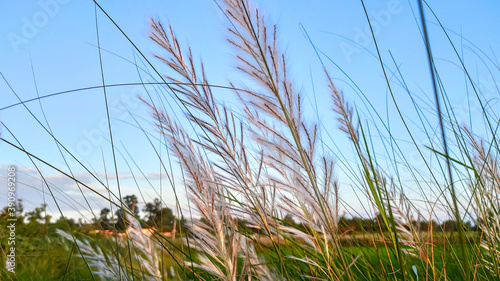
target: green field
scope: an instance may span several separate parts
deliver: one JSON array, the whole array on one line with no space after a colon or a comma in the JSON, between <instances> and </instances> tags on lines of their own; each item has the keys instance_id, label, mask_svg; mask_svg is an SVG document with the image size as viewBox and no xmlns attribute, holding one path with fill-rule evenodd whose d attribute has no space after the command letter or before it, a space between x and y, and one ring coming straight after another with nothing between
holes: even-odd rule
<instances>
[{"instance_id":1,"label":"green field","mask_svg":"<svg viewBox=\"0 0 500 281\"><path fill-rule=\"evenodd\" d=\"M55 235L51 235L49 239L40 237L36 238L37 243L28 243L33 246L22 250L21 254L17 256L16 275L9 274L2 268L2 276L8 276L13 278L8 280L55 280L98 280L83 260L79 257L77 248L71 243ZM344 240L344 245L351 245L343 249L343 255L352 260L356 260L353 271L361 280L378 280L382 276L394 276L400 280L401 276L396 270L398 261L393 250L388 250L381 241L381 235L373 234L358 235ZM408 257L407 263L410 271L412 265L417 265L419 269L427 269L418 273L420 279L433 274L433 270L439 272L446 270L449 280L461 280L460 263L454 259L450 252L459 252L459 246L455 244L451 246L437 245L433 247L434 254L428 256L438 266L434 269L425 265L420 258ZM303 276L314 273L314 267L295 262L291 259L285 263L287 272L292 280L309 280ZM170 270L174 269L176 280L185 280L193 277L192 273L178 265L167 252L164 252L162 264ZM264 257L270 264L278 263L278 258L270 245L266 243L257 247L257 252ZM113 242L113 238L100 235L85 236L94 244L99 245L105 250L113 247L105 247ZM303 249L283 242L280 248L283 256L299 256L303 254ZM435 240L451 241L450 238L457 234L445 233L439 233L435 235ZM473 252L478 250L474 244L469 244L466 250L475 256ZM478 238L478 233L468 231L467 235L472 241ZM182 247L182 239L169 240L178 247ZM198 271L199 276L210 279L210 275L206 275L203 271ZM375 245L367 246L367 240L371 243L376 240ZM305 255L315 255L311 251ZM140 268L136 266L136 271L140 271ZM441 265L443 264L447 265L444 269ZM366 246L355 246L361 244ZM174 252L173 248L169 249Z\"/></svg>"}]
</instances>

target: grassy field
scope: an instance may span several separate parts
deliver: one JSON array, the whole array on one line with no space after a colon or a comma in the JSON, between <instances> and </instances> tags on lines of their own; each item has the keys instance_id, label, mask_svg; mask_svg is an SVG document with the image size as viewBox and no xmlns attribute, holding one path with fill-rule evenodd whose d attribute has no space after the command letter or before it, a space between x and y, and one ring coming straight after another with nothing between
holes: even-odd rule
<instances>
[{"instance_id":1,"label":"grassy field","mask_svg":"<svg viewBox=\"0 0 500 281\"><path fill-rule=\"evenodd\" d=\"M15 278L8 280L38 280L42 281L57 280L98 280L82 259L78 257L78 250L69 242L55 236L51 238L50 246L42 250L32 250L18 257L18 266ZM345 249L345 256L357 261L353 271L360 280L380 280L380 276L389 275L398 279L402 278L401 274L393 265L398 263L394 251L389 251L383 245L377 246L351 246ZM456 260L443 260L443 258L449 257L448 252L459 252L459 245L438 245L433 248L433 254L430 258L435 260L438 266L434 269L429 267L421 266L422 260L416 257L408 258L408 265L417 265L419 269L425 269L425 271L417 272L420 279L433 274L433 270L440 271L447 270L449 280L461 280L460 268L460 262ZM189 280L193 275L174 262L170 255L165 252L161 263L168 269L170 278L178 280ZM302 263L290 262L285 264L292 280L309 280L303 276L314 273L315 268ZM270 262L277 262L278 258L268 243L256 245L257 252ZM281 247L282 254L286 256L299 256L302 248L284 243ZM89 237L97 245L106 245L111 241L109 237L99 236ZM197 271L198 277L210 280L210 276L202 271ZM478 251L472 243L467 248L468 252ZM183 239L170 240L178 246L182 245ZM450 235L450 233L439 234L434 238L439 239ZM468 237L476 237L477 233L469 232ZM364 239L357 242L349 241L353 244L364 243ZM136 264L136 270L140 272L140 267ZM3 271L1 275L5 276L7 272ZM356 235L361 238L365 235ZM316 253L308 253L313 255Z\"/></svg>"},{"instance_id":2,"label":"grassy field","mask_svg":"<svg viewBox=\"0 0 500 281\"><path fill-rule=\"evenodd\" d=\"M107 117L112 156L102 161L114 164L118 193L112 193L108 182L92 174L93 167L78 162L100 186L98 190L71 172L65 172L3 138L5 143L24 153L35 163L43 163L109 205L92 222L76 224L63 216L54 224L43 208L25 214L19 234L18 272L13 276L2 267L1 280L220 280L224 281L325 280L346 281L369 280L500 280L500 146L498 142L500 115L492 100L484 98L455 44L426 1L417 1L413 15L422 41L425 67L417 72L429 72L429 86L413 85L411 90L393 57L381 54L371 16L363 0L360 7L367 20L366 36L376 47L373 55L380 66L386 101L394 111L381 113L371 107L371 101L363 99L367 113L338 87L338 73L311 41L311 46L322 66L323 101L328 104L328 123L322 121L314 106L309 107L299 81L290 73L293 68L284 52L277 25L248 0L219 0L217 5L226 21L225 35L237 68L225 86L209 83L210 73L189 46L178 39L174 28L154 19L150 20L150 38L159 50L154 56L160 68L133 43L134 49L143 64L136 69L157 85L154 99L150 93L139 98L151 116L145 117L150 128L135 127L144 137L145 145L151 145L175 199L176 218L170 208L162 208L161 198L147 206L148 217L139 215L136 197L122 195L118 170L109 112ZM453 56L469 100L476 99L480 109L473 113L481 128L464 125L453 102L456 83L443 83L440 70L436 65L426 19L432 15ZM500 70L493 57L479 51L477 55L493 78ZM158 229L168 227L180 231L175 239L163 236ZM84 226L107 229L115 235L93 235ZM3 239L2 250L6 253L8 232L4 226L0 232ZM100 5L94 9L110 19L110 24L118 26ZM340 138L343 145L337 153L329 145L336 146ZM178 194L185 196L187 204L179 203ZM143 231L145 226L159 226L152 231ZM169 108L175 102L182 114ZM106 89L103 85L105 106L108 111ZM333 127L335 140L329 133L326 126ZM221 98L229 93L233 94L229 102ZM1 224L9 217L6 207ZM101 73L104 85L104 69L100 59ZM425 88L425 99L417 95ZM126 40L131 41L122 30L118 29ZM140 168L137 173L149 180ZM388 64L396 66L389 73ZM406 113L415 111L412 119ZM98 41L99 59L102 51ZM408 97L398 102L399 96Z\"/></svg>"}]
</instances>

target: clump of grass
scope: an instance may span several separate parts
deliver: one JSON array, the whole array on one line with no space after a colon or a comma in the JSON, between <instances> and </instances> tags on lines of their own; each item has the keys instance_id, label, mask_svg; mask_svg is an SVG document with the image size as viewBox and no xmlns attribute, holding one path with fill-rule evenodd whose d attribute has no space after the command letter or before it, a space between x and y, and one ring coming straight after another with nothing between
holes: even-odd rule
<instances>
[{"instance_id":1,"label":"clump of grass","mask_svg":"<svg viewBox=\"0 0 500 281\"><path fill-rule=\"evenodd\" d=\"M98 245L92 245L86 238L78 239L72 234L59 229L56 231L59 235L67 240L76 244L79 256L85 260L92 273L98 276L103 280L133 280L136 278L143 280L161 280L166 269L161 267L160 253L162 248L151 232L144 232L139 221L127 212L125 212L126 221L130 225L124 233L116 237L117 242L116 245L111 245L111 250L104 250ZM125 257L127 253L131 256L128 260ZM133 260L132 264L127 262ZM122 253L121 257L118 253Z\"/></svg>"},{"instance_id":2,"label":"clump of grass","mask_svg":"<svg viewBox=\"0 0 500 281\"><path fill-rule=\"evenodd\" d=\"M428 171L418 172L403 156L396 160L397 143L391 131L387 129L393 151L379 151L371 139L370 128L362 114L337 87L331 74L325 66L325 81L331 97L332 110L343 137L349 139L355 154L355 166L351 167L358 179L352 183L369 202L368 209L377 216L373 240L348 239L350 229L344 232L338 222L349 206L341 203L341 191L350 187L340 184L336 177L336 161L332 154L320 148L322 141L322 125L310 115L304 104L304 94L297 90L296 82L291 78L289 63L277 40L278 29L248 0L221 0L221 8L228 20L228 44L234 48L237 73L243 77L243 81L230 80L225 88L230 89L240 103L241 111L218 102L204 65L195 61L191 49L180 44L172 27L165 28L160 21L151 20L151 39L163 49L155 57L169 68L161 79L183 109L185 120L142 97L143 102L148 105L168 151L176 158L181 169L190 209L195 215L184 225L189 232L183 237L180 256L170 251L174 242L156 232L143 233L139 220L125 211L130 226L108 251L60 230L58 234L76 244L81 257L85 259L93 274L107 280L165 280L182 271L185 278L204 280L451 280L459 279L492 280L500 277L499 169L498 162L499 150L496 139L496 128L500 122L484 105L482 109L490 131L482 140L469 129L459 125L444 93L445 112L437 111L443 132L444 152L440 151L439 145L424 146L411 137L417 150L428 149L447 164L447 171L436 172L426 161ZM439 195L435 201L426 200L424 209L410 200L399 173L393 174L380 163L377 156L386 153L395 166L401 165L420 175L415 180L428 174ZM453 234L440 236L443 246L435 241L437 230L431 222L427 228L420 227L421 219L428 214L427 221L433 222L438 207L455 216L460 237L458 244ZM466 216L472 217L481 232L466 242L463 220ZM468 184L470 192L457 196L451 183L446 181L453 174ZM176 264L175 272L164 266L164 249ZM437 71L431 62L434 84L438 79ZM287 221L282 214L292 214L295 222ZM447 145L452 139L457 146L447 151ZM444 195L453 190L451 200ZM249 223L246 227L240 223L243 219ZM444 130L453 134L445 138ZM353 234L368 235L368 231ZM463 252L458 253L457 243Z\"/></svg>"}]
</instances>

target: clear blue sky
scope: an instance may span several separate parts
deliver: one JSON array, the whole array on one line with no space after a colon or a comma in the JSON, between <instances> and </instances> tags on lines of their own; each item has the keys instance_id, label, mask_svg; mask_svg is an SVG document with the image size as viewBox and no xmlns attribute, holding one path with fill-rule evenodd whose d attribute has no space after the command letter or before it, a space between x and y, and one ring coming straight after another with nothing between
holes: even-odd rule
<instances>
[{"instance_id":1,"label":"clear blue sky","mask_svg":"<svg viewBox=\"0 0 500 281\"><path fill-rule=\"evenodd\" d=\"M348 155L351 149L345 137L338 132L320 63L301 28L305 28L314 44L350 76L385 120L390 119L393 130L401 130L389 98L378 60L374 57L375 47L367 30L367 23L360 1L317 1L255 1L269 17L278 24L281 47L286 51L299 87L305 91L312 114L317 106L318 115L331 137L324 135L324 139L337 154L341 150ZM102 84L96 37L95 6L92 1L42 0L38 1L11 1L2 5L0 32L0 70L20 98L25 100L37 97L33 70L39 95L43 95ZM188 0L144 1L106 1L98 2L161 72L167 69L152 57L152 53L160 50L147 38L149 31L148 18L153 17L171 23L182 44L190 44L197 59L204 60L212 84L225 84L228 78L235 77L232 50L225 42L225 19L213 1ZM41 100L48 122L58 139L88 167L103 175L106 167L108 174L113 174L112 158L106 129L100 124L107 121L102 90L96 89L65 94ZM163 199L170 204L174 203L169 182L158 178L160 167L158 159L141 131L133 126L134 120L125 109L131 110L148 132L154 133L148 109L136 99L137 95L146 96L142 87L131 86L108 89L112 125L117 148L124 156L117 154L119 171L124 194L139 194L125 160L137 171L131 158L151 180L152 187L138 174L138 180L147 202L158 195L152 190L161 191ZM430 82L424 47L419 31L416 1L365 1L375 27L381 53L390 71L396 70L389 55L391 51L409 86L422 103L431 101ZM494 80L476 54L480 50L493 59L500 54L499 19L500 5L498 1L428 1L444 26L449 29L451 38L459 49L484 93L498 107ZM135 65L128 62L138 58L137 53L122 35L101 12L97 10L101 47L111 52L103 52L105 84L141 82ZM28 151L68 172L52 138L21 105L0 111L0 119ZM443 79L453 98L452 104L458 108L467 105L463 74L449 44L431 14L426 10L434 54ZM52 212L56 210L52 200L41 192L43 186L29 159L22 153L0 142L0 172L4 178L7 165L14 164L21 168L20 180L27 185L19 188L19 197L25 198L28 210L46 200ZM68 214L77 215L73 209L83 202L75 185L46 166L40 165L56 189L56 194ZM362 113L374 114L373 110L365 107L357 89L339 69L322 56L348 100L356 103ZM4 81L0 79L0 109L20 101ZM394 79L395 93L409 119L417 121L405 93ZM38 101L26 105L46 125ZM229 91L219 91L217 97L221 102L234 103ZM81 178L95 186L95 182L74 164L70 164ZM2 127L2 137L15 143L13 136ZM91 195L95 209L101 208L102 201ZM337 172L341 182L348 182L339 165ZM0 178L0 191L6 193L4 179ZM401 138L403 146L408 137L402 131ZM110 184L116 191L116 185L110 176ZM347 198L351 193L347 187L344 193ZM497 62L486 62L491 68ZM464 123L468 118L463 110Z\"/></svg>"}]
</instances>

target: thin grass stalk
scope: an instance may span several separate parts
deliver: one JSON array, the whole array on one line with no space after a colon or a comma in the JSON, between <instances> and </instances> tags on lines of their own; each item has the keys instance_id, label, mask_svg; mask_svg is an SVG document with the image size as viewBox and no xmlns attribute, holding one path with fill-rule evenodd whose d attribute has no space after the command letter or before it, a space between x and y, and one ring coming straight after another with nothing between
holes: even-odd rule
<instances>
[{"instance_id":1,"label":"thin grass stalk","mask_svg":"<svg viewBox=\"0 0 500 281\"><path fill-rule=\"evenodd\" d=\"M104 100L109 134L110 138L111 149L117 186L118 188L118 194L119 198L122 198L117 164L115 152L114 142L111 123L108 103L104 72L103 65L100 43L99 29L97 13L97 7L96 5L94 10L95 16L95 22L97 43L98 49L100 70ZM116 251L117 259L120 259L119 253L120 252ZM130 260L129 260L132 266L131 252L129 251ZM121 208L123 208L123 201L120 200L121 204ZM118 241L116 238L116 245L118 248ZM119 277L121 278L121 274Z\"/></svg>"},{"instance_id":2,"label":"thin grass stalk","mask_svg":"<svg viewBox=\"0 0 500 281\"><path fill-rule=\"evenodd\" d=\"M14 138L19 145L19 147L18 147L11 143L1 138L0 139L14 147L23 152L27 155L31 162L34 166L41 177L44 184L47 186L50 193L54 201L59 212L64 219L64 215L60 206L51 188L43 174L40 169L36 164L34 160L39 160L38 158L33 155L27 152L19 141L6 125L2 123L3 127L7 129L7 130ZM82 253L82 248L78 245L76 245L79 252ZM84 262L89 272L91 271L88 263ZM72 239L75 240L75 238L72 234ZM95 280L93 276L93 280Z\"/></svg>"},{"instance_id":3,"label":"thin grass stalk","mask_svg":"<svg viewBox=\"0 0 500 281\"><path fill-rule=\"evenodd\" d=\"M429 70L431 74L431 79L435 101L439 122L444 152L447 169L450 191L453 203L454 215L458 225L458 231L461 245L461 249L463 261L463 265L465 272L465 280L470 280L470 271L467 252L466 251L464 228L463 222L459 210L452 172L451 163L449 156L446 135L441 111L439 95L436 84L435 70L433 56L428 35L423 7L422 0L418 0L419 10L424 37L424 41L427 52L428 63L429 65Z\"/></svg>"},{"instance_id":4,"label":"thin grass stalk","mask_svg":"<svg viewBox=\"0 0 500 281\"><path fill-rule=\"evenodd\" d=\"M244 73L258 80L271 92L274 99L276 99L276 104L282 117L279 121L284 123L292 136L294 146L298 153L299 158L313 190L318 204L322 213L329 213L321 196L315 174L309 158L306 155L299 135L297 123L290 114L288 106L283 99L278 84L282 82L275 79L280 79L276 71L277 60L282 58L275 52L276 48L275 44L267 46L265 25L259 25L263 20L259 21L260 17L256 16L257 23L253 23L253 18L249 10L247 1L226 1L231 8L228 15L249 34L250 40L240 32L236 30L230 30L242 42L238 43L231 41L231 43L248 54L255 64L238 57L250 70L243 70ZM325 217L329 233L335 233L335 224L329 217ZM343 267L348 279L350 279L350 273L341 253L339 256ZM286 79L286 68L283 68L283 74ZM261 34L259 30L264 30L262 33L264 37L260 37ZM280 63L284 64L284 57ZM271 57L268 61L268 53ZM274 32L274 39L277 33ZM270 104L275 104L271 100ZM270 51L267 52L268 47Z\"/></svg>"},{"instance_id":5,"label":"thin grass stalk","mask_svg":"<svg viewBox=\"0 0 500 281\"><path fill-rule=\"evenodd\" d=\"M225 182L228 187L244 195L251 208L248 213L251 217L255 217L255 210L258 214L258 224L263 225L276 248L268 220L269 212L258 197L254 196L255 183L253 183L253 174L248 162L244 146L243 135L243 123L237 126L232 112L225 107L216 104L202 66L201 75L202 84L197 83L198 80L190 48L187 62L186 63L175 35L170 26L170 37L165 31L160 22L151 21L153 32L151 38L170 54L170 58L165 58L159 55L155 55L188 82L184 83L170 76L166 76L170 81L179 82L174 89L182 97L181 102L188 108L207 117L208 121L190 112L186 113L188 118L199 126L205 134L200 141L193 141L204 149L217 155L225 166L215 165L227 176L215 171L216 177ZM159 123L161 131L171 131L171 129L165 129L162 124L169 123L166 116L152 105L149 105ZM238 132L235 127L240 127L241 139L237 138ZM240 204L234 197L230 196L232 200ZM276 247L277 252L281 251Z\"/></svg>"},{"instance_id":6,"label":"thin grass stalk","mask_svg":"<svg viewBox=\"0 0 500 281\"><path fill-rule=\"evenodd\" d=\"M333 111L339 115L337 119L340 123L340 129L347 134L354 145L356 153L360 160L362 168L361 172L363 175L363 183L368 186L367 193L370 199L374 201L374 206L379 212L382 217L383 224L389 229L391 229L393 234L391 236L398 260L400 265L403 270L403 276L405 276L404 265L402 258L402 252L399 246L398 238L394 223L390 223L393 219L392 210L389 202L387 201L388 206L385 205L383 198L383 192L382 187L385 181L381 174L375 167L370 151L363 127L359 122L357 128L355 128L353 116L353 110L347 101L346 102L342 93L338 91L326 69L325 71L329 86L334 103ZM382 236L383 236L382 226L378 225ZM393 262L390 260L391 268ZM359 130L362 134L360 138ZM388 249L386 244L386 251ZM390 217L387 217L388 213ZM377 218L377 222L380 223Z\"/></svg>"}]
</instances>

